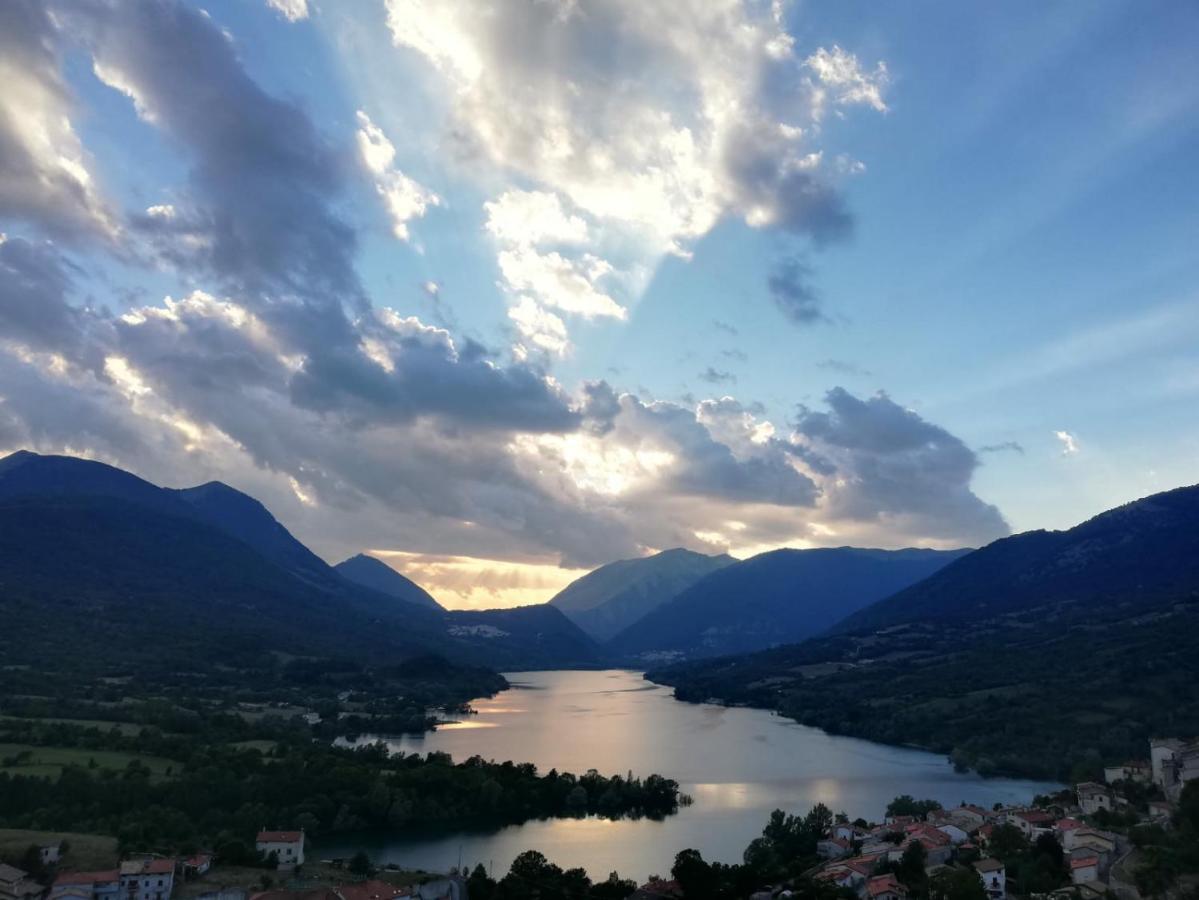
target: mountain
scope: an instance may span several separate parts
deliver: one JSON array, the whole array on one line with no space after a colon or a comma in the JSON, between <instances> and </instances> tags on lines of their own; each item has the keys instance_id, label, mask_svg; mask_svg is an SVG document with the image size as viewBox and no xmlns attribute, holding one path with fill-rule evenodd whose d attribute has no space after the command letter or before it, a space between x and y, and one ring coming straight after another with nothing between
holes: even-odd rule
<instances>
[{"instance_id":1,"label":"mountain","mask_svg":"<svg viewBox=\"0 0 1199 900\"><path fill-rule=\"evenodd\" d=\"M491 664L504 671L523 670L548 667L537 662L542 659L570 659L570 665L602 665L605 661L604 654L597 644L559 610L546 603L505 609L479 610L455 610L446 614L450 633L457 637L489 642L494 645L488 658Z\"/></svg>"},{"instance_id":2,"label":"mountain","mask_svg":"<svg viewBox=\"0 0 1199 900\"><path fill-rule=\"evenodd\" d=\"M737 561L728 555L711 556L677 548L643 558L623 560L604 565L574 581L548 602L560 610L596 641L606 641L705 576Z\"/></svg>"},{"instance_id":3,"label":"mountain","mask_svg":"<svg viewBox=\"0 0 1199 900\"><path fill-rule=\"evenodd\" d=\"M837 630L849 631L940 617L960 620L986 618L1032 608L1082 602L1091 606L1128 603L1140 605L1191 590L1199 583L1199 487L1186 487L1148 497L1101 514L1067 531L1033 531L1002 539L964 557L927 580L845 619Z\"/></svg>"},{"instance_id":4,"label":"mountain","mask_svg":"<svg viewBox=\"0 0 1199 900\"><path fill-rule=\"evenodd\" d=\"M711 573L614 637L607 648L620 657L643 660L704 657L751 651L803 639L824 631L846 616L928 576L970 551L944 551L913 549L891 551L845 547L803 550L785 549L762 554Z\"/></svg>"},{"instance_id":5,"label":"mountain","mask_svg":"<svg viewBox=\"0 0 1199 900\"><path fill-rule=\"evenodd\" d=\"M329 566L300 542L257 500L220 482L210 482L196 487L175 491L175 495L194 508L202 519L249 545L267 559L294 575L320 583L326 582L329 576Z\"/></svg>"},{"instance_id":6,"label":"mountain","mask_svg":"<svg viewBox=\"0 0 1199 900\"><path fill-rule=\"evenodd\" d=\"M358 554L335 565L334 570L350 581L389 596L432 610L444 611L442 606L426 591L418 585L378 559L365 554Z\"/></svg>"},{"instance_id":7,"label":"mountain","mask_svg":"<svg viewBox=\"0 0 1199 900\"><path fill-rule=\"evenodd\" d=\"M1042 777L1075 782L1101 778L1101 765L1140 757L1150 736L1199 733L1199 487L1188 487L1149 497L1102 514L1068 531L1027 533L1000 540L955 561L932 576L849 617L827 635L753 654L683 663L649 673L650 679L673 686L679 699L719 701L767 708L826 731L946 753L959 765L985 774Z\"/></svg>"},{"instance_id":8,"label":"mountain","mask_svg":"<svg viewBox=\"0 0 1199 900\"><path fill-rule=\"evenodd\" d=\"M314 656L390 663L435 652L459 664L552 667L597 664L600 652L590 640L556 611L557 639L547 641L548 621L535 629L510 627L497 637L455 627L454 614L403 602L345 579L294 538L258 501L219 483L181 491L160 488L129 473L98 462L22 451L0 460L0 622L0 657L11 663L42 666L67 651L75 663L106 672L133 666L171 671L216 663L250 666L267 655ZM484 623L488 614L472 614L471 623Z\"/></svg>"}]
</instances>

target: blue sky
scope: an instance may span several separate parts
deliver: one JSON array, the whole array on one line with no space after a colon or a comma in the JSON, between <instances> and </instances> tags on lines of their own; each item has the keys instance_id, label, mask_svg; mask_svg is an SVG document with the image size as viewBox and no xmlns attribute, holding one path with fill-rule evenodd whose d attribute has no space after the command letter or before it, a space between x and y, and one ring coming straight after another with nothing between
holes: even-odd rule
<instances>
[{"instance_id":1,"label":"blue sky","mask_svg":"<svg viewBox=\"0 0 1199 900\"><path fill-rule=\"evenodd\" d=\"M788 544L977 545L1015 530L1066 527L1115 504L1195 480L1199 239L1199 9L1187 2L1058 4L651 2L406 0L227 2L59 0L11 4L0 50L12 87L0 105L0 448L85 453L173 485L220 478L260 496L288 526L330 560L369 549L426 583L451 606L537 601L589 566L678 544L742 555Z\"/></svg>"}]
</instances>

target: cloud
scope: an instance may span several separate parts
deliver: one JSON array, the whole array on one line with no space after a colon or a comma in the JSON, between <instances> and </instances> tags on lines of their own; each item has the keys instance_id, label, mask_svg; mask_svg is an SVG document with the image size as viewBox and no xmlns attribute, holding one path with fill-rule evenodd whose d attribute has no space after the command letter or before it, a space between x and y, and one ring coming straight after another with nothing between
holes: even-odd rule
<instances>
[{"instance_id":1,"label":"cloud","mask_svg":"<svg viewBox=\"0 0 1199 900\"><path fill-rule=\"evenodd\" d=\"M879 393L864 400L836 387L825 396L828 412L802 408L794 429L811 454L818 454L836 469L836 475L825 482L827 510L832 517L884 524L897 533L920 533L926 537L983 543L1008 534L1009 528L997 509L979 499L969 487L978 463L977 456L960 439Z\"/></svg>"},{"instance_id":2,"label":"cloud","mask_svg":"<svg viewBox=\"0 0 1199 900\"><path fill-rule=\"evenodd\" d=\"M714 328L734 336L738 336L740 332L734 325L718 320L713 320L712 324Z\"/></svg>"},{"instance_id":3,"label":"cloud","mask_svg":"<svg viewBox=\"0 0 1199 900\"><path fill-rule=\"evenodd\" d=\"M74 101L60 71L61 61L57 48L57 30L45 4L39 0L8 0L0 5L0 140L0 218L28 223L51 236L75 240L89 239L115 240L119 230L113 214L98 188L88 157L73 126Z\"/></svg>"},{"instance_id":4,"label":"cloud","mask_svg":"<svg viewBox=\"0 0 1199 900\"><path fill-rule=\"evenodd\" d=\"M307 19L309 15L309 10L307 0L267 0L267 4L291 22Z\"/></svg>"},{"instance_id":5,"label":"cloud","mask_svg":"<svg viewBox=\"0 0 1199 900\"><path fill-rule=\"evenodd\" d=\"M835 45L830 49L820 48L805 60L805 66L814 73L820 85L828 91L828 97L822 92L817 105L822 116L826 100L838 106L866 105L879 112L887 112L883 94L890 80L886 64L880 61L872 72L865 71L856 56Z\"/></svg>"},{"instance_id":6,"label":"cloud","mask_svg":"<svg viewBox=\"0 0 1199 900\"><path fill-rule=\"evenodd\" d=\"M357 113L359 128L356 134L360 155L367 170L374 176L376 189L384 201L392 221L393 233L400 241L409 241L409 236L408 221L423 217L429 208L441 205L441 198L418 183L393 166L395 146L361 109Z\"/></svg>"},{"instance_id":7,"label":"cloud","mask_svg":"<svg viewBox=\"0 0 1199 900\"><path fill-rule=\"evenodd\" d=\"M874 373L852 362L833 358L827 358L816 363L817 368L823 369L846 375L870 376Z\"/></svg>"},{"instance_id":8,"label":"cloud","mask_svg":"<svg viewBox=\"0 0 1199 900\"><path fill-rule=\"evenodd\" d=\"M620 392L602 382L565 386L538 365L536 353L565 353L568 320L624 314L644 257L626 250L631 233L678 252L712 216L739 215L763 226L791 200L768 196L771 180L820 185L819 167L753 80L811 77L773 20L737 6L564 7L564 24L545 23L546 4L511 5L511 21L489 22L452 3L428 8L422 29L467 28L469 40L417 50L448 72L480 72L461 81L463 110L480 96L500 103L473 124L456 123L471 140L501 128L491 159L517 182L488 192L486 219L498 253L512 254L501 276L527 357L513 359L372 299L355 269L358 234L348 212L362 164L376 175L396 172L386 136L367 133L362 145L344 127L333 140L316 128L301 104L271 96L249 75L216 22L188 5L160 1L57 5L63 28L46 33L56 62L35 76L55 83L64 40L164 138L188 174L122 223L122 265L167 266L181 289L111 314L90 305L94 278L116 251L103 244L86 266L72 263L40 218L0 244L0 444L94 455L171 484L220 478L260 496L297 534L332 559L372 547L438 557L584 567L671 546L749 550L799 542L961 543L1006 530L1001 517L969 489L977 458L957 438L880 395L862 400L838 388L785 435L759 406L729 397L677 404ZM579 78L580 101L547 89L548 103L529 113L536 129L565 114L559 129L525 135L536 146L520 147L519 99L565 72ZM537 143L551 138L569 151L537 179L520 167L558 152ZM759 162L737 170L735 138L750 140ZM548 35L571 53L520 56ZM815 240L830 227L817 216L794 225ZM762 118L769 137L743 136L735 126ZM589 106L611 90L631 107ZM505 600L504 577L475 562ZM664 80L647 86L626 73L659 72ZM605 167L612 173L613 198L599 197ZM693 168L662 168L692 158Z\"/></svg>"},{"instance_id":9,"label":"cloud","mask_svg":"<svg viewBox=\"0 0 1199 900\"><path fill-rule=\"evenodd\" d=\"M996 444L986 445L979 448L980 453L1014 452L1024 456L1025 451L1024 447L1017 441L1005 441Z\"/></svg>"},{"instance_id":10,"label":"cloud","mask_svg":"<svg viewBox=\"0 0 1199 900\"><path fill-rule=\"evenodd\" d=\"M834 181L849 170L841 163L826 172L814 129L826 104L885 108L886 66L865 73L853 56L836 46L801 57L778 16L766 4L728 0L720 3L628 0L607 3L476 0L387 0L387 20L395 46L425 62L439 96L449 97L447 130L458 152L485 185L507 182L535 196L545 210L565 209L570 227L555 232L569 247L557 247L549 260L534 259L540 238L513 252L510 229L498 247L510 289L541 304L567 308L555 295L576 296L595 286L597 272L612 277L635 301L664 252L686 256L692 243L724 218L738 218L754 228L776 228L823 243L846 237L853 223ZM570 274L568 279L543 279L541 292L511 284L510 273L531 269ZM627 306L598 288L586 297L589 310L602 297Z\"/></svg>"},{"instance_id":11,"label":"cloud","mask_svg":"<svg viewBox=\"0 0 1199 900\"><path fill-rule=\"evenodd\" d=\"M718 370L709 365L703 372L699 373L698 378L711 384L730 383L735 383L737 379L734 374L726 371Z\"/></svg>"},{"instance_id":12,"label":"cloud","mask_svg":"<svg viewBox=\"0 0 1199 900\"><path fill-rule=\"evenodd\" d=\"M799 259L790 259L778 265L768 277L768 289L775 303L788 319L799 325L807 325L826 319L821 310L819 298L810 283L811 269Z\"/></svg>"},{"instance_id":13,"label":"cloud","mask_svg":"<svg viewBox=\"0 0 1199 900\"><path fill-rule=\"evenodd\" d=\"M1054 432L1054 436L1062 443L1062 455L1066 456L1075 455L1079 452L1079 445L1075 435L1065 430L1059 430Z\"/></svg>"}]
</instances>

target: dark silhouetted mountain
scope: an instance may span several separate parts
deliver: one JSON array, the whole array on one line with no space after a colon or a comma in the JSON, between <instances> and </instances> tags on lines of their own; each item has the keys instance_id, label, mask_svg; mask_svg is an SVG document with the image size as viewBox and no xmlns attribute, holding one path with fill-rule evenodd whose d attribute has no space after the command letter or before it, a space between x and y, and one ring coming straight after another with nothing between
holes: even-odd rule
<instances>
[{"instance_id":1,"label":"dark silhouetted mountain","mask_svg":"<svg viewBox=\"0 0 1199 900\"><path fill-rule=\"evenodd\" d=\"M997 541L966 556L931 577L852 616L838 625L838 630L848 631L937 618L978 620L1035 607L1081 602L1093 607L1103 604L1141 604L1190 590L1199 584L1199 488L1189 487L1154 495L1103 513L1067 531L1031 531Z\"/></svg>"},{"instance_id":2,"label":"dark silhouetted mountain","mask_svg":"<svg viewBox=\"0 0 1199 900\"><path fill-rule=\"evenodd\" d=\"M616 636L607 648L621 657L654 660L703 657L748 652L817 635L852 613L930 575L969 551L911 549L892 551L843 547L805 550L784 549L765 553L711 573Z\"/></svg>"},{"instance_id":3,"label":"dark silhouetted mountain","mask_svg":"<svg viewBox=\"0 0 1199 900\"><path fill-rule=\"evenodd\" d=\"M688 662L650 673L651 679L673 685L679 699L713 699L774 709L799 721L833 732L891 743L918 746L950 755L956 764L988 774L1049 777L1076 782L1101 776L1101 765L1140 756L1152 734L1199 734L1199 486L1155 495L1112 510L1064 532L1035 531L1003 539L964 556L928 578L849 617L829 633L809 640L749 655Z\"/></svg>"},{"instance_id":4,"label":"dark silhouetted mountain","mask_svg":"<svg viewBox=\"0 0 1199 900\"><path fill-rule=\"evenodd\" d=\"M643 558L623 560L602 566L574 581L549 601L592 637L601 642L608 640L710 573L737 561L728 555L711 556L677 548Z\"/></svg>"},{"instance_id":5,"label":"dark silhouetted mountain","mask_svg":"<svg viewBox=\"0 0 1199 900\"><path fill-rule=\"evenodd\" d=\"M354 583L370 588L380 593L432 610L444 610L439 603L424 589L385 563L371 556L364 554L358 554L337 564L333 568L343 577Z\"/></svg>"},{"instance_id":6,"label":"dark silhouetted mountain","mask_svg":"<svg viewBox=\"0 0 1199 900\"><path fill-rule=\"evenodd\" d=\"M555 642L544 639L548 628L506 628L503 635L484 636L454 627L453 614L401 602L344 578L299 543L256 501L222 484L181 491L162 489L119 469L93 461L21 452L0 460L0 622L0 658L42 664L59 652L82 653L99 669L134 665L181 666L188 660L247 659L257 654L313 655L392 662L433 652L459 663L556 667L596 663L599 652L584 634L559 615L561 627L574 630ZM581 659L569 655L581 647L586 651Z\"/></svg>"},{"instance_id":7,"label":"dark silhouetted mountain","mask_svg":"<svg viewBox=\"0 0 1199 900\"><path fill-rule=\"evenodd\" d=\"M295 575L321 583L326 583L329 577L329 566L299 541L257 500L223 483L214 481L196 487L175 491L177 496L192 506L204 520L251 546L267 559Z\"/></svg>"}]
</instances>

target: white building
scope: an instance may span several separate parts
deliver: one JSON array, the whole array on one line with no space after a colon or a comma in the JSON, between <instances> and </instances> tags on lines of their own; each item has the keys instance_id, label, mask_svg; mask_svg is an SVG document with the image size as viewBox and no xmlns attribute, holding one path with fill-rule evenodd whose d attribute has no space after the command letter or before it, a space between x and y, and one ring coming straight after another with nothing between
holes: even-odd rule
<instances>
[{"instance_id":1,"label":"white building","mask_svg":"<svg viewBox=\"0 0 1199 900\"><path fill-rule=\"evenodd\" d=\"M292 868L304 864L304 830L295 831L260 831L256 839L256 849L265 856L276 855L279 868Z\"/></svg>"},{"instance_id":2,"label":"white building","mask_svg":"<svg viewBox=\"0 0 1199 900\"><path fill-rule=\"evenodd\" d=\"M1006 874L1004 864L998 860L991 858L977 860L973 865L981 880L990 900L1006 900Z\"/></svg>"},{"instance_id":3,"label":"white building","mask_svg":"<svg viewBox=\"0 0 1199 900\"><path fill-rule=\"evenodd\" d=\"M1093 815L1101 809L1110 811L1113 807L1113 799L1106 786L1091 782L1086 782L1077 785L1076 790L1079 806L1084 814Z\"/></svg>"},{"instance_id":4,"label":"white building","mask_svg":"<svg viewBox=\"0 0 1199 900\"><path fill-rule=\"evenodd\" d=\"M119 871L121 896L123 900L169 900L174 886L175 863L174 859L136 859L122 862Z\"/></svg>"}]
</instances>

